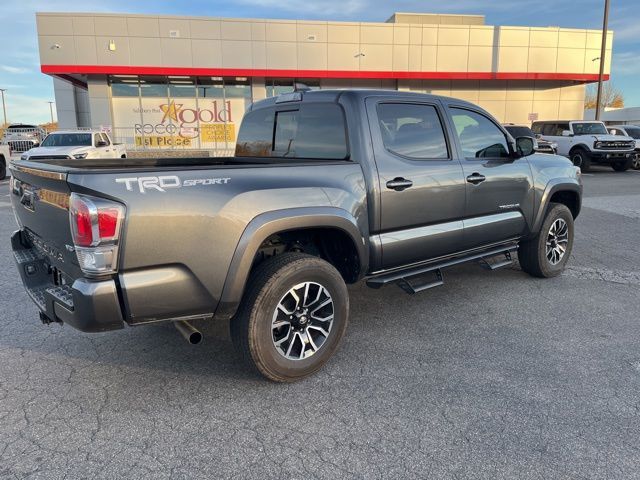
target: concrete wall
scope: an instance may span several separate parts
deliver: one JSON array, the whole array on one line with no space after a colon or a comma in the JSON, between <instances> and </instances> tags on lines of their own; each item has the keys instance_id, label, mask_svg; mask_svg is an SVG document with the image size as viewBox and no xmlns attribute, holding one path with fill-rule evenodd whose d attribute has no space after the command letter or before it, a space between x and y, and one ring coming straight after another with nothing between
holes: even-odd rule
<instances>
[{"instance_id":1,"label":"concrete wall","mask_svg":"<svg viewBox=\"0 0 640 480\"><path fill-rule=\"evenodd\" d=\"M86 89L80 88L65 80L54 78L54 88L56 115L58 122L59 128L69 129L73 129L81 127L89 127L91 124L91 120L89 96Z\"/></svg>"},{"instance_id":2,"label":"concrete wall","mask_svg":"<svg viewBox=\"0 0 640 480\"><path fill-rule=\"evenodd\" d=\"M40 57L42 65L77 65L144 66L290 70L344 72L370 71L379 72L463 72L597 74L598 62L591 61L599 55L601 32L592 30L472 25L301 21L285 20L261 20L102 14L76 14L38 13L37 20ZM609 32L607 73L610 65L612 36Z\"/></svg>"},{"instance_id":3,"label":"concrete wall","mask_svg":"<svg viewBox=\"0 0 640 480\"><path fill-rule=\"evenodd\" d=\"M479 105L484 108L502 122L525 124L530 125L529 114L533 113L537 114L539 119L582 119L584 112L584 105L585 85L580 83L567 81L481 81L469 80L465 81L455 80L411 80L400 82L399 88L403 90L442 95L463 99Z\"/></svg>"}]
</instances>

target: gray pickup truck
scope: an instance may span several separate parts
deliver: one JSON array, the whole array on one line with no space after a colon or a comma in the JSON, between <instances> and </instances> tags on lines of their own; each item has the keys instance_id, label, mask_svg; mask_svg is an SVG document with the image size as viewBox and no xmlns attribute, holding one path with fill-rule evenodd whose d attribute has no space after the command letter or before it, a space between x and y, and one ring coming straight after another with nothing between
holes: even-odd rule
<instances>
[{"instance_id":1,"label":"gray pickup truck","mask_svg":"<svg viewBox=\"0 0 640 480\"><path fill-rule=\"evenodd\" d=\"M572 248L575 217L580 213L582 186L579 170L567 158L534 153L531 137L513 139L494 118L475 105L451 98L394 91L322 91L296 91L255 103L246 114L239 132L235 157L186 159L117 159L16 161L12 166L11 199L19 226L11 240L19 273L44 322L63 322L86 332L99 332L171 320L192 343L201 337L190 321L200 319L230 320L232 339L244 358L264 376L274 381L294 381L316 372L336 350L348 323L349 301L346 285L364 279L371 288L394 284L411 294L442 284L444 267L473 260L490 269L511 264L517 254L523 270L537 277L552 277L562 272Z\"/></svg>"}]
</instances>

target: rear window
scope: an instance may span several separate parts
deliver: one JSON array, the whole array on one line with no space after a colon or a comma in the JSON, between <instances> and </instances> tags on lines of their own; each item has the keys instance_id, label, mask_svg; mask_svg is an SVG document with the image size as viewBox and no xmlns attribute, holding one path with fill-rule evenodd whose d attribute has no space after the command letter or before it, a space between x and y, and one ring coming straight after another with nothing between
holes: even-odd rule
<instances>
[{"instance_id":1,"label":"rear window","mask_svg":"<svg viewBox=\"0 0 640 480\"><path fill-rule=\"evenodd\" d=\"M640 139L640 127L625 127L626 132L629 137L636 139Z\"/></svg>"},{"instance_id":2,"label":"rear window","mask_svg":"<svg viewBox=\"0 0 640 480\"><path fill-rule=\"evenodd\" d=\"M315 159L331 159L338 160L348 158L347 140L344 116L340 105L328 104L305 104L292 106L291 110L281 106L261 109L247 113L244 118L239 132L236 150L236 156L247 157L298 158Z\"/></svg>"}]
</instances>

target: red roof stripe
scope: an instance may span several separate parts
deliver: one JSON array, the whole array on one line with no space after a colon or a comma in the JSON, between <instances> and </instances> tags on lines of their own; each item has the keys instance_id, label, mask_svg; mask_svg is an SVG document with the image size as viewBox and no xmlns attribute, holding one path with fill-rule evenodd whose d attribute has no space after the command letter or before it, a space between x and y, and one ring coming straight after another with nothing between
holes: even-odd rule
<instances>
[{"instance_id":1,"label":"red roof stripe","mask_svg":"<svg viewBox=\"0 0 640 480\"><path fill-rule=\"evenodd\" d=\"M351 79L424 79L433 80L437 79L450 80L569 80L585 82L598 81L598 74L571 73L519 72L456 72L358 71L322 70L253 69L229 68L172 67L152 66L65 65L41 65L41 71L46 74L56 75L69 74L158 75L224 76L266 77L318 78ZM605 75L605 80L609 80L609 75Z\"/></svg>"}]
</instances>

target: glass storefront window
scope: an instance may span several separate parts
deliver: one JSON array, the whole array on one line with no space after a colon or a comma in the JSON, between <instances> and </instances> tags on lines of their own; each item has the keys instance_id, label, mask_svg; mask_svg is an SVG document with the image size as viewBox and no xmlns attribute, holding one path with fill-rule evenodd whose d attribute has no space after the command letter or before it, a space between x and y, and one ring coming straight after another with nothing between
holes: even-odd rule
<instances>
[{"instance_id":1,"label":"glass storefront window","mask_svg":"<svg viewBox=\"0 0 640 480\"><path fill-rule=\"evenodd\" d=\"M138 82L137 78L133 79L118 79L112 77L110 80L111 84L112 96L117 97L139 97L139 91Z\"/></svg>"},{"instance_id":2,"label":"glass storefront window","mask_svg":"<svg viewBox=\"0 0 640 480\"><path fill-rule=\"evenodd\" d=\"M162 97L166 99L168 96L167 86L167 82L165 77L140 77L140 91L142 97Z\"/></svg>"},{"instance_id":3,"label":"glass storefront window","mask_svg":"<svg viewBox=\"0 0 640 480\"><path fill-rule=\"evenodd\" d=\"M197 94L198 98L222 98L224 85L222 77L197 77Z\"/></svg>"},{"instance_id":4,"label":"glass storefront window","mask_svg":"<svg viewBox=\"0 0 640 480\"><path fill-rule=\"evenodd\" d=\"M168 81L169 95L170 98L194 98L196 95L196 88L194 79L189 77L168 77Z\"/></svg>"}]
</instances>

